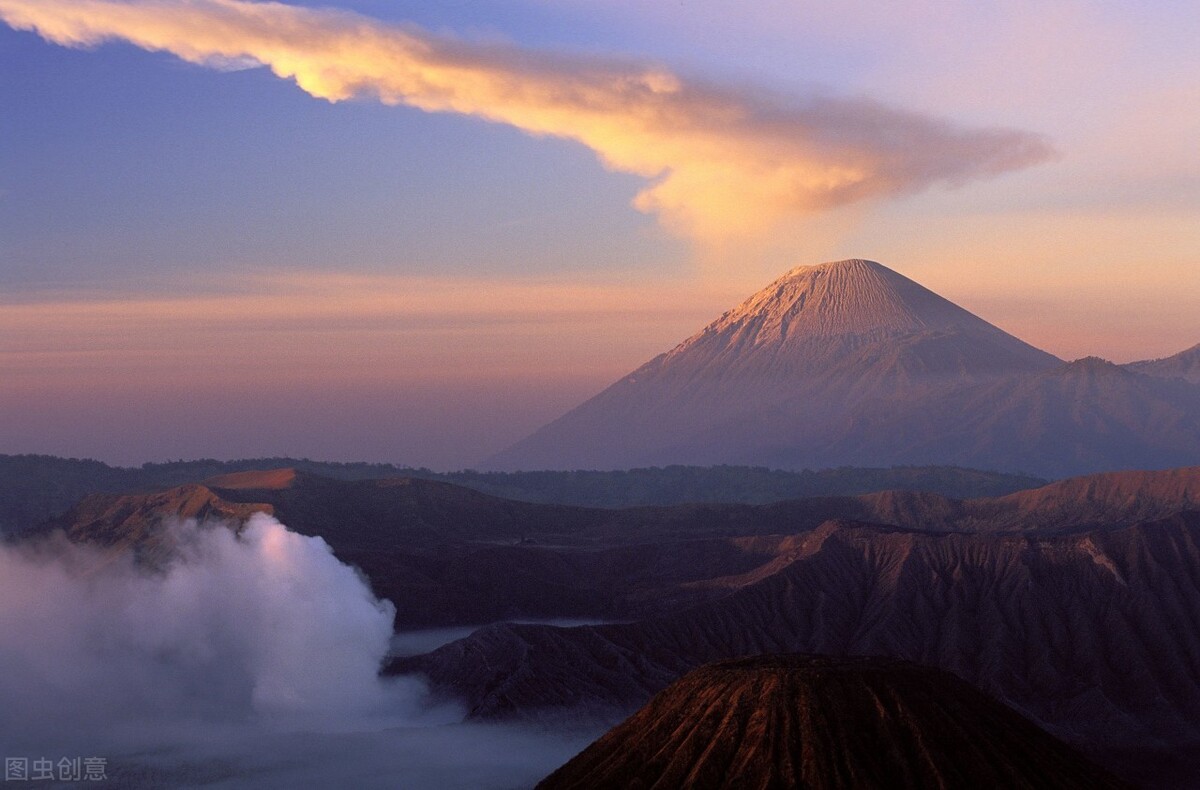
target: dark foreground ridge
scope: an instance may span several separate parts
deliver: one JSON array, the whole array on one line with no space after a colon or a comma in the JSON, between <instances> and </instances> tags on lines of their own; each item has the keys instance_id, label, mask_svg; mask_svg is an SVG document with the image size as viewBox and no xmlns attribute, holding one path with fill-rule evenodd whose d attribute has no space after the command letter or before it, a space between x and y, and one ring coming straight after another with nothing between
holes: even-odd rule
<instances>
[{"instance_id":1,"label":"dark foreground ridge","mask_svg":"<svg viewBox=\"0 0 1200 790\"><path fill-rule=\"evenodd\" d=\"M118 494L156 491L243 472L289 468L313 475L347 481L410 477L456 484L493 496L528 502L610 508L671 505L702 502L759 504L813 496L851 496L887 490L926 491L954 498L995 497L1046 484L1046 479L953 467L846 468L794 471L742 466L678 466L610 471L441 472L387 464L326 462L289 458L268 458L219 461L210 459L146 464L136 468L115 467L96 461L41 456L0 454L0 535L18 533L64 513L84 496L103 493Z\"/></svg>"},{"instance_id":2,"label":"dark foreground ridge","mask_svg":"<svg viewBox=\"0 0 1200 790\"><path fill-rule=\"evenodd\" d=\"M784 789L975 787L1093 789L1129 787L1070 747L950 673L899 660L880 658L834 658L789 654L740 659L705 666L686 675L539 784L537 790L563 790L604 787L641 788Z\"/></svg>"}]
</instances>

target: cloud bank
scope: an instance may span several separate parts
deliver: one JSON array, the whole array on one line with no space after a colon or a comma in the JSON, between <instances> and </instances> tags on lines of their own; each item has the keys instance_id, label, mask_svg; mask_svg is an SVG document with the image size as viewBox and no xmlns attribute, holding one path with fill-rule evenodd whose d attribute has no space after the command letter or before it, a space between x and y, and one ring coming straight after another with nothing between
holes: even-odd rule
<instances>
[{"instance_id":1,"label":"cloud bank","mask_svg":"<svg viewBox=\"0 0 1200 790\"><path fill-rule=\"evenodd\" d=\"M1037 164L1054 155L1042 137L1015 130L961 128L948 122L862 99L825 97L797 100L686 79L660 67L615 60L539 52L504 45L475 43L436 35L414 27L389 25L349 12L240 0L0 0L0 18L15 29L35 31L48 41L77 48L119 39L148 50L169 52L189 62L222 69L262 64L315 97L336 101L363 97L431 112L456 113L512 126L532 135L574 140L593 150L606 167L651 181L634 199L635 208L656 216L671 231L703 242L758 235L782 219L871 199L917 192L935 184L957 185Z\"/></svg>"}]
</instances>

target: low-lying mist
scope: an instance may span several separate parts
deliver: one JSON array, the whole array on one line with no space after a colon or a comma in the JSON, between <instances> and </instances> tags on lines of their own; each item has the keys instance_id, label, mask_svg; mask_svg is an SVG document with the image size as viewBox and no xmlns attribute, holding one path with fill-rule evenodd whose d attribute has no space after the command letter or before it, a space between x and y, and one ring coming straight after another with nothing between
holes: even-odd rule
<instances>
[{"instance_id":1,"label":"low-lying mist","mask_svg":"<svg viewBox=\"0 0 1200 790\"><path fill-rule=\"evenodd\" d=\"M390 656L414 656L424 654L450 643L469 636L478 629L496 623L480 623L475 625L437 628L427 628L400 632L391 637ZM620 622L615 620L590 618L520 618L501 621L507 624L523 624L546 625L562 628L568 628L585 625L599 625Z\"/></svg>"},{"instance_id":2,"label":"low-lying mist","mask_svg":"<svg viewBox=\"0 0 1200 790\"><path fill-rule=\"evenodd\" d=\"M101 550L60 540L0 548L0 754L21 759L105 757L109 779L121 787L303 787L516 788L530 785L580 749L594 732L565 736L530 728L462 723L462 710L430 703L420 678L381 679L377 672L392 639L393 603L376 599L358 571L339 562L323 539L294 534L273 518L259 514L240 530L185 522L168 527L172 559L156 570L136 564L130 551Z\"/></svg>"}]
</instances>

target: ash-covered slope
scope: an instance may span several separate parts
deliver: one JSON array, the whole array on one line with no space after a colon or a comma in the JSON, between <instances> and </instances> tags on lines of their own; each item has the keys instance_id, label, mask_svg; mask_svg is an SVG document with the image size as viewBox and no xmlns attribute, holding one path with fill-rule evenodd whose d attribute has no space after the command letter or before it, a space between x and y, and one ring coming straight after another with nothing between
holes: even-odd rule
<instances>
[{"instance_id":1,"label":"ash-covered slope","mask_svg":"<svg viewBox=\"0 0 1200 790\"><path fill-rule=\"evenodd\" d=\"M914 400L901 396L856 412L845 424L830 427L828 434L810 446L773 455L767 462L785 464L820 457L834 464L867 457L884 464L912 464L935 458L940 463L974 463L1054 478L1109 470L1156 469L1196 464L1200 459L1200 387L1181 380L1152 377L1097 358L1086 358L1045 371L945 390Z\"/></svg>"},{"instance_id":2,"label":"ash-covered slope","mask_svg":"<svg viewBox=\"0 0 1200 790\"><path fill-rule=\"evenodd\" d=\"M819 364L823 361L812 355L812 339L822 337L893 335L932 331L962 331L989 338L1009 355L1010 359L969 361L972 366L992 368L1011 366L1022 368L1048 361L1045 355L914 282L873 261L847 260L795 268L733 309L665 356L668 362L677 363L686 356L689 364L735 365L745 370L753 366L751 360L768 361L781 350L799 365Z\"/></svg>"},{"instance_id":3,"label":"ash-covered slope","mask_svg":"<svg viewBox=\"0 0 1200 790\"><path fill-rule=\"evenodd\" d=\"M487 462L494 468L616 468L673 463L760 462L766 449L800 445L851 411L854 406L880 398L916 398L947 386L987 382L1003 376L1045 370L1059 362L888 268L871 261L849 260L794 269L666 354L660 355L584 404Z\"/></svg>"},{"instance_id":4,"label":"ash-covered slope","mask_svg":"<svg viewBox=\"0 0 1200 790\"><path fill-rule=\"evenodd\" d=\"M740 789L803 788L814 790L889 788L976 787L1088 789L1129 787L1020 715L951 674L907 662L881 658L832 658L791 654L762 656L717 663L690 672L540 783L537 790L578 790L601 787Z\"/></svg>"},{"instance_id":5,"label":"ash-covered slope","mask_svg":"<svg viewBox=\"0 0 1200 790\"><path fill-rule=\"evenodd\" d=\"M192 520L199 522L220 521L240 524L256 512L273 513L272 507L264 503L244 503L229 501L204 485L188 484L164 491L141 494L96 494L86 497L61 516L25 533L25 539L36 540L54 530L61 530L70 541L88 543L116 552L130 550L141 560L152 566L167 558L177 549L168 526L171 521Z\"/></svg>"},{"instance_id":6,"label":"ash-covered slope","mask_svg":"<svg viewBox=\"0 0 1200 790\"><path fill-rule=\"evenodd\" d=\"M1015 708L1058 736L1115 766L1118 756L1144 750L1200 755L1200 514L1192 512L1137 526L1056 535L1002 534L936 534L853 523L831 523L795 539L772 563L750 572L704 582L715 597L673 614L633 623L560 629L531 625L492 626L422 657L395 661L390 671L423 673L441 691L464 700L476 717L543 717L569 708L608 718L636 707L688 670L712 661L767 652L800 652L833 655L887 655L949 670Z\"/></svg>"},{"instance_id":7,"label":"ash-covered slope","mask_svg":"<svg viewBox=\"0 0 1200 790\"><path fill-rule=\"evenodd\" d=\"M1164 470L1117 472L1076 477L996 498L972 500L974 515L986 521L992 529L1014 528L1068 530L1075 526L1090 525L1134 524L1139 522L1164 518L1183 511L1200 511L1200 466Z\"/></svg>"}]
</instances>

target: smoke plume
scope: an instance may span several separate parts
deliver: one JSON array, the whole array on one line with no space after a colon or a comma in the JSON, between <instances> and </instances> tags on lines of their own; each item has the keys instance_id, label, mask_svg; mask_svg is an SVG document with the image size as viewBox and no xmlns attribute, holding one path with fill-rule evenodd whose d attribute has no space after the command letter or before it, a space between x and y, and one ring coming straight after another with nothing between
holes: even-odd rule
<instances>
[{"instance_id":1,"label":"smoke plume","mask_svg":"<svg viewBox=\"0 0 1200 790\"><path fill-rule=\"evenodd\" d=\"M451 704L431 705L418 678L381 679L377 673L392 640L393 604L376 599L359 573L338 561L323 539L295 534L269 516L257 514L240 529L184 523L170 526L171 559L155 570L137 564L129 551L105 551L60 540L0 547L0 757L36 758L104 757L108 778L123 788L212 785L263 788L329 787L502 788L530 785L577 752L596 733L549 733L535 728L461 723L463 711Z\"/></svg>"},{"instance_id":2,"label":"smoke plume","mask_svg":"<svg viewBox=\"0 0 1200 790\"><path fill-rule=\"evenodd\" d=\"M337 560L323 540L295 534L267 515L256 514L239 533L224 527L201 528L190 522L172 527L179 555L162 571L137 568L129 552L110 557L84 546L66 544L0 550L0 712L0 731L59 731L65 728L167 717L243 719L247 717L364 712L380 705L384 696L377 674L391 637L393 604L376 600L357 573Z\"/></svg>"}]
</instances>

